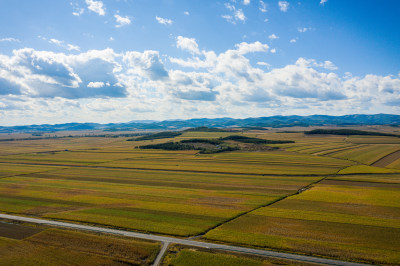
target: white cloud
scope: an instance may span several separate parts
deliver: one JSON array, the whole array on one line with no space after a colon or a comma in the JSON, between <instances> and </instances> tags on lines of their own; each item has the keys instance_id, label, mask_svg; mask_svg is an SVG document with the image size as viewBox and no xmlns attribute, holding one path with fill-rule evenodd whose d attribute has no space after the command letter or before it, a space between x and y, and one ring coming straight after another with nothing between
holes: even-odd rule
<instances>
[{"instance_id":1,"label":"white cloud","mask_svg":"<svg viewBox=\"0 0 400 266\"><path fill-rule=\"evenodd\" d=\"M184 14L188 16L191 14L187 11L185 11Z\"/></svg>"},{"instance_id":2,"label":"white cloud","mask_svg":"<svg viewBox=\"0 0 400 266\"><path fill-rule=\"evenodd\" d=\"M127 16L123 17L117 14L114 15L114 16L116 20L117 24L118 23L115 27L119 28L120 27L131 24L131 21L129 17Z\"/></svg>"},{"instance_id":3,"label":"white cloud","mask_svg":"<svg viewBox=\"0 0 400 266\"><path fill-rule=\"evenodd\" d=\"M247 19L242 9L235 9L237 8L233 5L229 3L225 3L225 7L229 10L232 11L232 15L222 15L221 17L225 19L227 21L233 24L236 24L237 21L241 21L241 22L245 23L246 19Z\"/></svg>"},{"instance_id":4,"label":"white cloud","mask_svg":"<svg viewBox=\"0 0 400 266\"><path fill-rule=\"evenodd\" d=\"M109 41L114 41L115 40L112 36L111 38L110 36Z\"/></svg>"},{"instance_id":5,"label":"white cloud","mask_svg":"<svg viewBox=\"0 0 400 266\"><path fill-rule=\"evenodd\" d=\"M104 16L105 14L105 10L104 5L102 1L89 0L85 0L85 1L87 5L89 10L96 13L101 16Z\"/></svg>"},{"instance_id":6,"label":"white cloud","mask_svg":"<svg viewBox=\"0 0 400 266\"><path fill-rule=\"evenodd\" d=\"M288 3L290 2L284 1L279 1L278 4L279 8L282 12L286 12L288 9L290 4Z\"/></svg>"},{"instance_id":7,"label":"white cloud","mask_svg":"<svg viewBox=\"0 0 400 266\"><path fill-rule=\"evenodd\" d=\"M332 72L337 69L333 62L301 58L292 64L273 69L268 63L256 61L249 53L259 52L264 53L269 50L268 45L258 42L250 43L242 42L227 50L219 53L201 49L195 39L181 37L176 44L179 48L192 52L188 59L176 58L169 58L169 64L165 65L159 51L129 51L118 53L111 49L89 51L81 53L56 53L25 48L14 51L11 56L0 54L0 115L7 118L2 123L16 124L60 122L59 117L68 117L72 120L102 122L128 121L134 119L153 119L157 120L175 118L238 116L243 117L282 114L310 114L314 113L335 114L368 112L373 113L383 112L396 113L400 112L400 77L372 75L357 77L350 73L340 76ZM61 43L55 39L54 43Z\"/></svg>"},{"instance_id":8,"label":"white cloud","mask_svg":"<svg viewBox=\"0 0 400 266\"><path fill-rule=\"evenodd\" d=\"M15 38L9 37L4 38L0 39L0 42L20 42L20 40Z\"/></svg>"},{"instance_id":9,"label":"white cloud","mask_svg":"<svg viewBox=\"0 0 400 266\"><path fill-rule=\"evenodd\" d=\"M236 9L234 5L233 7L233 5L229 3L225 3L225 7L231 11L235 11Z\"/></svg>"},{"instance_id":10,"label":"white cloud","mask_svg":"<svg viewBox=\"0 0 400 266\"><path fill-rule=\"evenodd\" d=\"M249 5L250 4L250 0L243 0L243 4L245 5Z\"/></svg>"},{"instance_id":11,"label":"white cloud","mask_svg":"<svg viewBox=\"0 0 400 266\"><path fill-rule=\"evenodd\" d=\"M169 19L163 18L156 16L156 21L157 19L158 23L166 25L169 25L173 23L173 21Z\"/></svg>"},{"instance_id":12,"label":"white cloud","mask_svg":"<svg viewBox=\"0 0 400 266\"><path fill-rule=\"evenodd\" d=\"M264 62L257 62L257 65L268 67L266 68L269 69L271 68L271 64Z\"/></svg>"},{"instance_id":13,"label":"white cloud","mask_svg":"<svg viewBox=\"0 0 400 266\"><path fill-rule=\"evenodd\" d=\"M322 5L323 5L329 0L321 0L320 3Z\"/></svg>"},{"instance_id":14,"label":"white cloud","mask_svg":"<svg viewBox=\"0 0 400 266\"><path fill-rule=\"evenodd\" d=\"M274 54L276 53L276 49L274 47L273 50L272 48L270 52Z\"/></svg>"},{"instance_id":15,"label":"white cloud","mask_svg":"<svg viewBox=\"0 0 400 266\"><path fill-rule=\"evenodd\" d=\"M181 50L186 50L194 54L200 54L200 53L197 42L196 41L194 38L187 38L182 36L178 36L176 40L176 45L177 47L183 49Z\"/></svg>"},{"instance_id":16,"label":"white cloud","mask_svg":"<svg viewBox=\"0 0 400 266\"><path fill-rule=\"evenodd\" d=\"M56 39L54 39L53 38L49 40L49 43L51 43L55 44L59 46L62 46L63 43L64 42Z\"/></svg>"},{"instance_id":17,"label":"white cloud","mask_svg":"<svg viewBox=\"0 0 400 266\"><path fill-rule=\"evenodd\" d=\"M265 21L263 22L268 22L270 20L267 18L263 20Z\"/></svg>"},{"instance_id":18,"label":"white cloud","mask_svg":"<svg viewBox=\"0 0 400 266\"><path fill-rule=\"evenodd\" d=\"M236 23L231 15L222 15L221 17L225 19L227 21L233 24L237 24Z\"/></svg>"},{"instance_id":19,"label":"white cloud","mask_svg":"<svg viewBox=\"0 0 400 266\"><path fill-rule=\"evenodd\" d=\"M323 68L330 70L336 70L339 68L330 61L325 61L323 65Z\"/></svg>"},{"instance_id":20,"label":"white cloud","mask_svg":"<svg viewBox=\"0 0 400 266\"><path fill-rule=\"evenodd\" d=\"M302 28L298 28L298 32L303 33L309 30L311 30L311 28L304 27Z\"/></svg>"},{"instance_id":21,"label":"white cloud","mask_svg":"<svg viewBox=\"0 0 400 266\"><path fill-rule=\"evenodd\" d=\"M239 20L243 22L245 22L246 18L246 17L243 12L242 9L239 9L235 11L235 19Z\"/></svg>"},{"instance_id":22,"label":"white cloud","mask_svg":"<svg viewBox=\"0 0 400 266\"><path fill-rule=\"evenodd\" d=\"M89 88L100 88L105 86L105 83L103 82L89 82L87 86ZM108 86L110 85L108 82Z\"/></svg>"},{"instance_id":23,"label":"white cloud","mask_svg":"<svg viewBox=\"0 0 400 266\"><path fill-rule=\"evenodd\" d=\"M256 41L258 42L250 43L243 42L239 44L236 44L235 46L239 54L243 55L244 54L255 52L267 52L269 48L270 47L266 44L261 44L263 43Z\"/></svg>"},{"instance_id":24,"label":"white cloud","mask_svg":"<svg viewBox=\"0 0 400 266\"><path fill-rule=\"evenodd\" d=\"M298 39L294 38L290 40L290 43L296 43L298 41L296 40Z\"/></svg>"},{"instance_id":25,"label":"white cloud","mask_svg":"<svg viewBox=\"0 0 400 266\"><path fill-rule=\"evenodd\" d=\"M264 13L267 12L267 6L265 2L261 0L259 1L260 5L259 10Z\"/></svg>"},{"instance_id":26,"label":"white cloud","mask_svg":"<svg viewBox=\"0 0 400 266\"><path fill-rule=\"evenodd\" d=\"M273 34L272 34L267 37L271 40L279 39L279 37L277 35Z\"/></svg>"},{"instance_id":27,"label":"white cloud","mask_svg":"<svg viewBox=\"0 0 400 266\"><path fill-rule=\"evenodd\" d=\"M80 47L76 45L68 44L67 43L66 49L70 51L80 51Z\"/></svg>"},{"instance_id":28,"label":"white cloud","mask_svg":"<svg viewBox=\"0 0 400 266\"><path fill-rule=\"evenodd\" d=\"M336 70L339 68L330 61L326 61L318 63L317 61L313 59L308 59L300 58L296 61L296 65L305 66L305 67L309 67L313 66L314 67L318 67L330 70Z\"/></svg>"},{"instance_id":29,"label":"white cloud","mask_svg":"<svg viewBox=\"0 0 400 266\"><path fill-rule=\"evenodd\" d=\"M56 45L65 49L69 51L80 51L80 47L76 45L69 44L65 44L64 41L56 40L58 39L51 38L48 42ZM43 37L39 37L42 38L40 39L47 40L47 39Z\"/></svg>"},{"instance_id":30,"label":"white cloud","mask_svg":"<svg viewBox=\"0 0 400 266\"><path fill-rule=\"evenodd\" d=\"M70 2L70 6L71 5L73 10L72 14L75 16L79 16L83 14L84 13L84 9L80 7L79 6L77 3L74 3Z\"/></svg>"}]
</instances>

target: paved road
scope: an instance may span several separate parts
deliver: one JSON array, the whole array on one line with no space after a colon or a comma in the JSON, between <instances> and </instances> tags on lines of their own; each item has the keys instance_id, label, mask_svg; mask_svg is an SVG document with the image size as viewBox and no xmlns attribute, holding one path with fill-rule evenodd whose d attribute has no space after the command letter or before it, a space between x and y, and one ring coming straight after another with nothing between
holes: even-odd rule
<instances>
[{"instance_id":1,"label":"paved road","mask_svg":"<svg viewBox=\"0 0 400 266\"><path fill-rule=\"evenodd\" d=\"M113 234L142 239L157 241L162 242L166 247L165 243L178 244L197 247L204 248L243 253L269 257L279 258L320 264L327 265L344 265L349 266L366 265L364 264L354 263L329 259L285 253L234 246L210 243L178 238L147 234L114 229L91 226L86 225L63 222L40 219L25 217L4 214L0 214L0 218L33 223L77 229L82 230L106 233Z\"/></svg>"}]
</instances>

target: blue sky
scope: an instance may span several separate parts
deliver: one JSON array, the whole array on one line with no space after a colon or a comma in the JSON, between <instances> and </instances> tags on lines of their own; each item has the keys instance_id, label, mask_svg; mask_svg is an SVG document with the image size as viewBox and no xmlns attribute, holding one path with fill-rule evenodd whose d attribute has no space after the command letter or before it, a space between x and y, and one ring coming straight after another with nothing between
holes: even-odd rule
<instances>
[{"instance_id":1,"label":"blue sky","mask_svg":"<svg viewBox=\"0 0 400 266\"><path fill-rule=\"evenodd\" d=\"M0 125L11 125L72 122L120 122L145 119L157 120L200 117L247 117L296 114L300 115L321 114L339 115L357 113L400 113L400 2L387 0L306 0L294 1L264 0L188 1L166 0L162 1L144 0L81 0L59 1L0 0Z\"/></svg>"}]
</instances>

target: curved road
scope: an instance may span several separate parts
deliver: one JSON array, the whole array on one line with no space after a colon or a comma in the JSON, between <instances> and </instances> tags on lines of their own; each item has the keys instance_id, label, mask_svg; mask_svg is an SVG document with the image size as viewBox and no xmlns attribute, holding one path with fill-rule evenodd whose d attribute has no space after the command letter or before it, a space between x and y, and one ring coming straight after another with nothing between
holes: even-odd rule
<instances>
[{"instance_id":1,"label":"curved road","mask_svg":"<svg viewBox=\"0 0 400 266\"><path fill-rule=\"evenodd\" d=\"M18 221L40 224L83 230L90 231L113 234L136 238L157 241L162 242L164 253L169 243L170 244L178 244L197 247L204 248L243 253L269 257L279 258L328 265L347 265L351 266L362 265L367 265L356 263L348 262L329 259L286 253L248 248L228 245L217 244L177 238L149 234L139 233L121 230L78 224L41 219L17 216L5 214L0 214L0 218ZM162 251L159 255L163 255ZM162 256L157 256L161 259Z\"/></svg>"}]
</instances>

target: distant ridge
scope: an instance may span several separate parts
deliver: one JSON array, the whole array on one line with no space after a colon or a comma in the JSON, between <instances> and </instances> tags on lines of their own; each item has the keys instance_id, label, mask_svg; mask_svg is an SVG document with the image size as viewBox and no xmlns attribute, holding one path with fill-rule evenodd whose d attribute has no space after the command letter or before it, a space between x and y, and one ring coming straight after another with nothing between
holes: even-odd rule
<instances>
[{"instance_id":1,"label":"distant ridge","mask_svg":"<svg viewBox=\"0 0 400 266\"><path fill-rule=\"evenodd\" d=\"M371 115L359 114L352 114L354 115L334 116L321 115L301 116L277 116L239 119L229 118L216 118L212 119L206 118L200 118L184 120L178 120L152 121L147 120L141 121L133 121L125 123L111 123L107 124L91 123L70 123L50 125L51 124L35 125L30 125L6 127L0 127L0 133L35 132L77 131L88 130L120 131L137 130L176 130L186 128L203 127L207 127L211 128L216 127L224 128L235 127L271 127L275 128L299 126L305 127L312 126L347 126L370 125L381 125L400 126L400 115L384 114L375 114Z\"/></svg>"}]
</instances>

